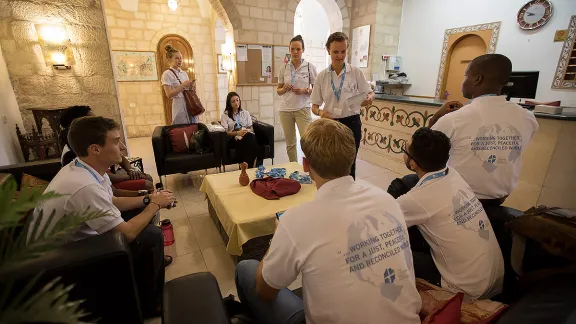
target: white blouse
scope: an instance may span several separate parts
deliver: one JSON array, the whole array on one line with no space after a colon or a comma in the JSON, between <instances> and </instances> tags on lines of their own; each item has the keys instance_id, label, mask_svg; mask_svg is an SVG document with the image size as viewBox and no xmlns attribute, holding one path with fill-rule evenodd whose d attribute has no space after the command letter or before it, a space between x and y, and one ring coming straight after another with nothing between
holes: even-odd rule
<instances>
[{"instance_id":1,"label":"white blouse","mask_svg":"<svg viewBox=\"0 0 576 324\"><path fill-rule=\"evenodd\" d=\"M236 129L246 129L252 127L252 119L249 112L245 110L241 110L238 114L234 114L232 120L225 111L221 118L221 124L228 132L233 131Z\"/></svg>"}]
</instances>

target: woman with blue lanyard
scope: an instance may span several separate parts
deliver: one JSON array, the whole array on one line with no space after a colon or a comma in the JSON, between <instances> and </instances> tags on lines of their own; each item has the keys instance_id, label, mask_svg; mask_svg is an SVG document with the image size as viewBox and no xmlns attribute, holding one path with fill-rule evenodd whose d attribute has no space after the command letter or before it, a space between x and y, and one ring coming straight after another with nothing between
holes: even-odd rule
<instances>
[{"instance_id":1,"label":"woman with blue lanyard","mask_svg":"<svg viewBox=\"0 0 576 324\"><path fill-rule=\"evenodd\" d=\"M304 50L304 42L301 36L299 35L292 39L289 45L291 56L291 60L281 67L279 71L277 93L282 98L279 116L286 140L286 149L290 162L297 162L296 135L295 125L297 125L299 133L303 134L312 121L310 110L311 106L310 101L311 88L314 84L317 73L315 66L305 61L302 57Z\"/></svg>"},{"instance_id":2,"label":"woman with blue lanyard","mask_svg":"<svg viewBox=\"0 0 576 324\"><path fill-rule=\"evenodd\" d=\"M323 118L329 118L340 122L351 129L355 138L356 152L358 151L362 135L361 128L360 110L362 106L370 105L374 99L374 94L363 73L359 68L350 65L345 62L348 45L348 39L347 35L341 32L337 32L330 35L325 46L331 58L331 65L317 75L311 98L312 106L312 113ZM356 161L352 166L350 175L355 178ZM324 108L320 109L321 104L324 104Z\"/></svg>"},{"instance_id":3,"label":"woman with blue lanyard","mask_svg":"<svg viewBox=\"0 0 576 324\"><path fill-rule=\"evenodd\" d=\"M221 117L221 124L226 130L229 140L229 148L235 149L236 157L239 163L246 162L250 168L256 167L258 163L262 163L261 159L258 159L259 147L252 126L252 118L249 112L241 108L241 101L239 95L235 92L230 92L227 97L225 110Z\"/></svg>"}]
</instances>

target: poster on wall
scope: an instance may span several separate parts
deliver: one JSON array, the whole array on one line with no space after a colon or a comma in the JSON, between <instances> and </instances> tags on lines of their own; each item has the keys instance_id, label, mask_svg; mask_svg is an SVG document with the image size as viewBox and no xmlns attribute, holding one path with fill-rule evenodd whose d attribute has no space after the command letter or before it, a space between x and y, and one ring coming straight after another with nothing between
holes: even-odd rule
<instances>
[{"instance_id":1,"label":"poster on wall","mask_svg":"<svg viewBox=\"0 0 576 324\"><path fill-rule=\"evenodd\" d=\"M247 46L245 45L237 45L236 48L237 61L240 62L244 62L248 60L247 50Z\"/></svg>"},{"instance_id":2,"label":"poster on wall","mask_svg":"<svg viewBox=\"0 0 576 324\"><path fill-rule=\"evenodd\" d=\"M289 47L285 46L275 46L274 49L274 70L276 74L278 74L280 70L281 67L288 63L291 59L291 55L289 51Z\"/></svg>"},{"instance_id":3,"label":"poster on wall","mask_svg":"<svg viewBox=\"0 0 576 324\"><path fill-rule=\"evenodd\" d=\"M113 59L117 77L117 81L154 81L158 80L157 68L156 67L155 52L151 51L113 51Z\"/></svg>"},{"instance_id":4,"label":"poster on wall","mask_svg":"<svg viewBox=\"0 0 576 324\"><path fill-rule=\"evenodd\" d=\"M352 51L351 64L358 67L368 67L368 58L370 35L370 25L358 27L353 29L352 46Z\"/></svg>"},{"instance_id":5,"label":"poster on wall","mask_svg":"<svg viewBox=\"0 0 576 324\"><path fill-rule=\"evenodd\" d=\"M267 82L271 82L272 76L272 46L263 46L262 49L262 76L266 77L269 81Z\"/></svg>"}]
</instances>

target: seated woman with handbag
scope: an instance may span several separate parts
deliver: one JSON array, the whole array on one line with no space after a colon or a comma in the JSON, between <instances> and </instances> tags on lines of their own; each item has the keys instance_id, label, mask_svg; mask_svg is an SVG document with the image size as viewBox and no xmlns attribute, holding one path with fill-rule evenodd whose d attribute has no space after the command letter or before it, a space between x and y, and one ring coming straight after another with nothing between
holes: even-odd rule
<instances>
[{"instance_id":1,"label":"seated woman with handbag","mask_svg":"<svg viewBox=\"0 0 576 324\"><path fill-rule=\"evenodd\" d=\"M258 161L262 160L258 159L259 151L259 147L252 126L252 119L249 112L242 109L239 95L235 92L230 92L227 97L225 110L221 118L221 124L226 130L229 137L229 148L236 150L236 156L239 163L246 162L250 168L257 166Z\"/></svg>"}]
</instances>

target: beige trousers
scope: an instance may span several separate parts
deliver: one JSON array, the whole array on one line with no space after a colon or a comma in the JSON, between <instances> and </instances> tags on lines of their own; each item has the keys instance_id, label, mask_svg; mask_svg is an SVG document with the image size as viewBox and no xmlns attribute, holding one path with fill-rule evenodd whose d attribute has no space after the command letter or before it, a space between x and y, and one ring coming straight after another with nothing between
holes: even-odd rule
<instances>
[{"instance_id":1,"label":"beige trousers","mask_svg":"<svg viewBox=\"0 0 576 324\"><path fill-rule=\"evenodd\" d=\"M280 121L285 135L287 152L290 162L298 162L297 153L296 132L295 125L297 125L300 135L303 135L309 125L312 121L310 108L305 108L295 111L280 111Z\"/></svg>"}]
</instances>

